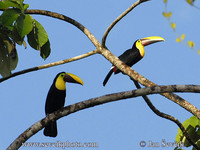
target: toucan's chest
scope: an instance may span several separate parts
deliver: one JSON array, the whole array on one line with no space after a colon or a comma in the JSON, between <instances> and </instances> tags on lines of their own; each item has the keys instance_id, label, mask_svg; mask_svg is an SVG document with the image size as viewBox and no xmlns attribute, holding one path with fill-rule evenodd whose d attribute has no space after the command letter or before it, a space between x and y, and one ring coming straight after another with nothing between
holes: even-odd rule
<instances>
[{"instance_id":1,"label":"toucan's chest","mask_svg":"<svg viewBox=\"0 0 200 150\"><path fill-rule=\"evenodd\" d=\"M49 91L47 96L45 108L46 114L52 113L53 112L63 107L65 103L66 91L67 90L59 90L53 85L52 85Z\"/></svg>"},{"instance_id":2,"label":"toucan's chest","mask_svg":"<svg viewBox=\"0 0 200 150\"><path fill-rule=\"evenodd\" d=\"M121 55L120 54L119 59L123 61L127 65L131 67L132 66L144 57L142 56L141 55L141 54L139 50L137 49L130 49L126 51Z\"/></svg>"}]
</instances>

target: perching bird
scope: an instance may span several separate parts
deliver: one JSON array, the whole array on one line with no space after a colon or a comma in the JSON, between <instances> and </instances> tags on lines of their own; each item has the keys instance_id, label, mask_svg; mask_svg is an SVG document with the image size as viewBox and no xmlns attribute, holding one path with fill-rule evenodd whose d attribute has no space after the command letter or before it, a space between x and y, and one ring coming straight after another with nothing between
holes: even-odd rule
<instances>
[{"instance_id":1,"label":"perching bird","mask_svg":"<svg viewBox=\"0 0 200 150\"><path fill-rule=\"evenodd\" d=\"M69 73L62 72L58 74L57 74L54 80L52 85L51 86L46 99L45 110L46 115L47 115L63 107L65 102L66 92L66 87L65 82L76 83L83 85L83 81L77 76L73 74ZM51 122L46 126L44 130L44 134L45 136L56 137L57 135L57 125L56 121L52 121L54 122Z\"/></svg>"},{"instance_id":2,"label":"perching bird","mask_svg":"<svg viewBox=\"0 0 200 150\"><path fill-rule=\"evenodd\" d=\"M165 40L161 37L155 36L151 36L153 37L148 37L135 41L131 49L126 50L123 54L118 57L121 61L122 61L127 65L131 67L136 63L143 58L145 54L144 47L145 46L146 46L153 43L163 41ZM119 74L117 73L121 72L117 67L113 66L112 66L109 72L104 80L103 85L104 87L112 74L114 71L114 74Z\"/></svg>"}]
</instances>

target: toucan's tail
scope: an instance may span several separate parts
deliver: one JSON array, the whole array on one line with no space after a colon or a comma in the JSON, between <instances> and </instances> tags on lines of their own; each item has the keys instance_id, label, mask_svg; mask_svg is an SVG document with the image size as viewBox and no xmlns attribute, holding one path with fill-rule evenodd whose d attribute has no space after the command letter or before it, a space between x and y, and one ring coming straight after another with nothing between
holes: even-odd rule
<instances>
[{"instance_id":1,"label":"toucan's tail","mask_svg":"<svg viewBox=\"0 0 200 150\"><path fill-rule=\"evenodd\" d=\"M56 137L57 135L57 125L56 121L52 122L50 124L46 126L44 130L44 134L45 136Z\"/></svg>"},{"instance_id":2,"label":"toucan's tail","mask_svg":"<svg viewBox=\"0 0 200 150\"><path fill-rule=\"evenodd\" d=\"M113 72L114 67L111 68L111 69L104 80L103 85L104 86L105 86Z\"/></svg>"}]
</instances>

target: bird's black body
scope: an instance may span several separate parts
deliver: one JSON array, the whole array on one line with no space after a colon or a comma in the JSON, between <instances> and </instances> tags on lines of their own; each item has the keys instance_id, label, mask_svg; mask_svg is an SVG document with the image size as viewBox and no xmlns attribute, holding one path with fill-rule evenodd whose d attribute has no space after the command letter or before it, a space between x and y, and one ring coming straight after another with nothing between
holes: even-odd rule
<instances>
[{"instance_id":1,"label":"bird's black body","mask_svg":"<svg viewBox=\"0 0 200 150\"><path fill-rule=\"evenodd\" d=\"M121 61L122 61L127 65L131 67L132 66L137 63L137 62L143 58L140 54L139 50L135 47L134 47L131 49L126 50L123 54L118 57ZM115 66L115 70L114 73L117 74L121 71L116 67Z\"/></svg>"},{"instance_id":2,"label":"bird's black body","mask_svg":"<svg viewBox=\"0 0 200 150\"><path fill-rule=\"evenodd\" d=\"M130 49L126 50L123 54L118 57L121 61L122 61L127 65L131 67L132 66L137 63L137 62L143 58L140 53L138 49L137 49L135 45L136 43L136 41L133 45L132 49ZM117 74L121 72L117 67L113 66L112 68L107 75L103 83L104 87L105 86L107 82L114 71L114 74Z\"/></svg>"},{"instance_id":3,"label":"bird's black body","mask_svg":"<svg viewBox=\"0 0 200 150\"><path fill-rule=\"evenodd\" d=\"M56 89L54 85L52 85L49 91L47 98L45 107L45 111L46 115L51 113L63 107L65 102L66 92L66 90L60 90Z\"/></svg>"},{"instance_id":4,"label":"bird's black body","mask_svg":"<svg viewBox=\"0 0 200 150\"><path fill-rule=\"evenodd\" d=\"M151 36L153 37L149 37L141 39L135 41L131 49L126 50L123 54L118 57L121 61L122 61L127 65L130 67L131 67L143 58L145 53L144 48L144 46L146 46L153 43L163 41L165 40L161 37L155 36ZM116 74L120 73L121 72L117 67L113 66L109 72L104 80L103 85L104 87L106 84L113 72Z\"/></svg>"},{"instance_id":5,"label":"bird's black body","mask_svg":"<svg viewBox=\"0 0 200 150\"><path fill-rule=\"evenodd\" d=\"M62 108L63 107L65 103L66 91L66 87L65 83L67 82L72 83L77 83L83 85L83 81L77 76L73 74L69 73L62 72L58 74L57 74L53 82L53 83L50 88L46 99L45 110L46 115L47 115ZM44 130L44 134L45 136L56 137L57 135L57 125L56 121L52 121L46 126Z\"/></svg>"},{"instance_id":6,"label":"bird's black body","mask_svg":"<svg viewBox=\"0 0 200 150\"><path fill-rule=\"evenodd\" d=\"M51 86L47 96L45 107L45 111L46 115L47 115L63 107L65 102L66 92L66 90L59 90L55 87L55 83L58 76L59 75L57 75L54 80L52 85ZM57 124L55 120L54 122L52 122L47 126L46 126L44 130L44 134L45 136L56 137L57 135Z\"/></svg>"}]
</instances>

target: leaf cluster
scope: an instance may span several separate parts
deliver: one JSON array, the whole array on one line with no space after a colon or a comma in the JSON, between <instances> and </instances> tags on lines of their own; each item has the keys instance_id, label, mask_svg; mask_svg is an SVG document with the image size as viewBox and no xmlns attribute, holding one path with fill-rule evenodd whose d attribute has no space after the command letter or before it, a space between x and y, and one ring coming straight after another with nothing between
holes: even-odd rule
<instances>
[{"instance_id":1,"label":"leaf cluster","mask_svg":"<svg viewBox=\"0 0 200 150\"><path fill-rule=\"evenodd\" d=\"M186 45L190 48L191 48L199 54L200 54L200 49L197 50L195 47L195 42L191 40L187 40L189 41L185 42L185 34L183 34L179 35L176 31L176 25L177 27L176 23L172 22L171 23L172 12L167 10L167 4L168 0L164 0L165 7L165 11L162 13L163 15L168 21L171 27L176 35L176 42L181 43L184 45ZM186 0L186 2L192 6L194 6L194 1L196 0Z\"/></svg>"},{"instance_id":2,"label":"leaf cluster","mask_svg":"<svg viewBox=\"0 0 200 150\"><path fill-rule=\"evenodd\" d=\"M192 117L184 121L182 125L183 125L191 139L195 142L195 145L196 143L199 148L200 146L200 121L196 116L192 116ZM183 134L183 133L179 127L178 132L176 136L176 142L179 143L183 143L185 147L190 147L191 145L190 143ZM193 149L195 149L194 147Z\"/></svg>"},{"instance_id":3,"label":"leaf cluster","mask_svg":"<svg viewBox=\"0 0 200 150\"><path fill-rule=\"evenodd\" d=\"M30 46L36 50L40 50L40 56L44 59L45 59L49 56L50 52L50 44L48 36L45 30L41 24L36 20L32 18L29 14L25 14L25 12L29 6L28 4L23 4L24 0L4 0L0 1L0 10L4 10L0 17L0 74L4 77L10 75L12 70L13 70L17 67L18 59L17 52L15 44L22 45L22 44L26 47L26 43L24 40L27 35L28 42Z\"/></svg>"}]
</instances>

